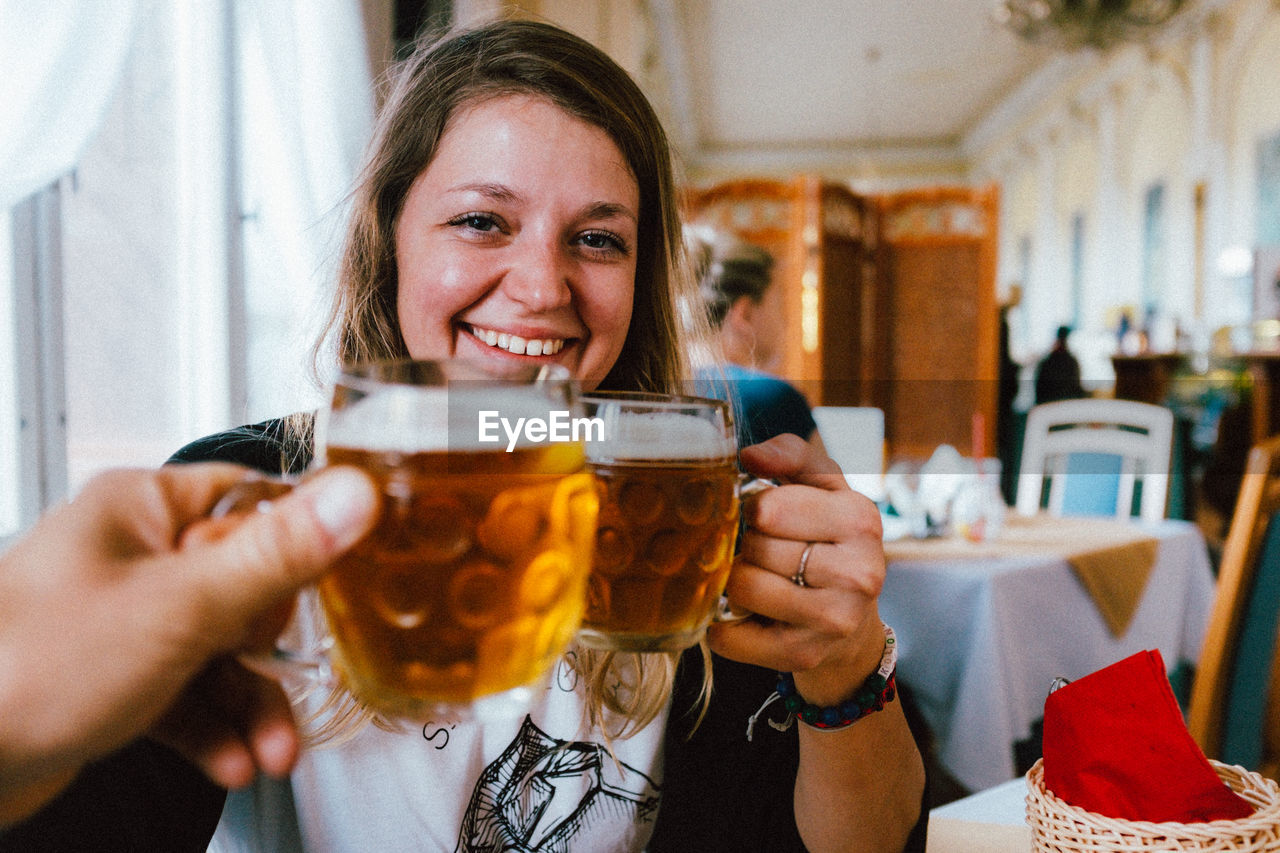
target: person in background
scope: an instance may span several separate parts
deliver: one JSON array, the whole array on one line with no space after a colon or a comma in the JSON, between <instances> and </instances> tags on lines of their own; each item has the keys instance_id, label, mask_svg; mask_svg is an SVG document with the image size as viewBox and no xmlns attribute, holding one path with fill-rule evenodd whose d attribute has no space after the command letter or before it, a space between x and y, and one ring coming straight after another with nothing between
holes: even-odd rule
<instances>
[{"instance_id":1,"label":"person in background","mask_svg":"<svg viewBox=\"0 0 1280 853\"><path fill-rule=\"evenodd\" d=\"M286 787L267 779L229 799L217 838L252 849L409 850L438 847L465 851L526 844L529 832L569 850L897 850L922 843L924 770L898 700L831 731L801 723L780 731L759 719L750 741L746 729L787 672L806 701L832 708L860 693L888 649L877 601L885 566L876 506L850 490L837 466L818 447L786 434L740 451L745 469L783 484L752 498L744 510L747 525L727 589L731 602L762 617L710 627L705 643L682 654L603 654L574 645L517 717L404 728L325 716L325 696L306 701L336 739L305 753ZM684 245L669 144L650 103L624 70L592 44L546 23L501 19L420 44L397 69L357 188L328 329L342 363L394 358L465 358L499 373L517 365L559 364L588 390L675 392L697 377L696 353L711 349L706 321L690 310L699 297ZM194 442L174 460L271 461L305 467L311 450L308 416L296 416ZM509 764L560 760L555 744L584 763L555 771L555 809L542 809L541 772L507 781ZM325 376L334 368L325 348L316 365ZM760 715L783 720L776 701Z\"/></svg>"},{"instance_id":2,"label":"person in background","mask_svg":"<svg viewBox=\"0 0 1280 853\"><path fill-rule=\"evenodd\" d=\"M996 441L997 455L1001 462L1001 491L1006 503L1012 505L1015 500L1017 473L1015 463L1017 458L1019 434L1017 425L1018 415L1014 403L1019 391L1019 375L1022 367L1012 356L1010 315L1021 303L1022 289L1020 284L1014 283L1009 286L1007 299L1000 305L998 319L998 376L996 430Z\"/></svg>"},{"instance_id":3,"label":"person in background","mask_svg":"<svg viewBox=\"0 0 1280 853\"><path fill-rule=\"evenodd\" d=\"M1035 376L1035 400L1036 404L1089 396L1082 385L1079 361L1069 350L1067 342L1072 330L1068 325L1057 328L1055 341L1051 349L1037 366Z\"/></svg>"},{"instance_id":4,"label":"person in background","mask_svg":"<svg viewBox=\"0 0 1280 853\"><path fill-rule=\"evenodd\" d=\"M147 731L173 745L222 786L247 785L256 770L285 776L296 762L300 741L280 685L242 670L228 655L245 647L262 615L311 581L370 528L378 498L369 477L355 469L334 467L275 504L271 513L223 523L215 535L207 526L206 515L220 496L251 472L233 465L209 464L151 471L121 470L98 475L69 503L52 510L0 557L0 844L7 849L41 849L3 831L50 801L89 764ZM105 850L91 839L82 839L88 847ZM218 701L205 701L216 689Z\"/></svg>"},{"instance_id":5,"label":"person in background","mask_svg":"<svg viewBox=\"0 0 1280 853\"><path fill-rule=\"evenodd\" d=\"M772 281L773 257L764 249L726 233L698 226L686 227L686 240L708 318L716 334L725 363L720 368L738 414L740 443L747 446L783 433L796 434L821 448L821 443L808 401L795 387L768 371L778 365L785 339L781 288ZM719 377L715 369L704 370L704 378L714 386Z\"/></svg>"}]
</instances>

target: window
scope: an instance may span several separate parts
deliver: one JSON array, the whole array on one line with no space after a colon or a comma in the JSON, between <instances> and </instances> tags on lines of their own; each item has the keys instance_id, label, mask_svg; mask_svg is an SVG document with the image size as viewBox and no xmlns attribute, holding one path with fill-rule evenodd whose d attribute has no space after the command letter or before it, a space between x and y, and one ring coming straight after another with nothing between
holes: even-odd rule
<instances>
[{"instance_id":1,"label":"window","mask_svg":"<svg viewBox=\"0 0 1280 853\"><path fill-rule=\"evenodd\" d=\"M336 203L349 188L372 123L372 89L358 2L336 0L319 16L305 4L223 2L159 4L130 26L104 98L105 118L85 124L89 142L71 174L11 210L0 211L0 322L16 333L0 336L0 542L31 523L41 510L107 466L157 466L182 444L249 419L293 412L318 396L302 377L302 330L313 317L320 252L336 253L332 230L321 229L321 211L341 215ZM72 54L48 58L53 74L96 72ZM318 248L298 233L330 240ZM286 344L295 358L290 362L279 354Z\"/></svg>"},{"instance_id":2,"label":"window","mask_svg":"<svg viewBox=\"0 0 1280 853\"><path fill-rule=\"evenodd\" d=\"M1149 312L1160 307L1164 287L1166 243L1165 212L1165 187L1162 181L1151 185L1145 193L1144 202L1142 272L1140 299L1145 311Z\"/></svg>"},{"instance_id":3,"label":"window","mask_svg":"<svg viewBox=\"0 0 1280 853\"><path fill-rule=\"evenodd\" d=\"M1076 212L1071 218L1070 276L1071 318L1070 323L1073 328L1082 328L1085 233L1085 218L1083 212Z\"/></svg>"},{"instance_id":4,"label":"window","mask_svg":"<svg viewBox=\"0 0 1280 853\"><path fill-rule=\"evenodd\" d=\"M1017 260L1018 278L1025 290L1028 285L1031 276L1032 244L1030 235L1025 234L1019 237L1017 245Z\"/></svg>"},{"instance_id":5,"label":"window","mask_svg":"<svg viewBox=\"0 0 1280 853\"><path fill-rule=\"evenodd\" d=\"M1 240L13 261L0 282L5 314L15 334L6 337L5 355L0 356L9 390L0 395L0 453L7 464L0 468L4 497L0 499L5 518L0 534L1 542L31 523L43 508L65 495L65 414L61 367L61 280L58 223L59 213L59 188L55 185L35 193L5 213L5 237Z\"/></svg>"},{"instance_id":6,"label":"window","mask_svg":"<svg viewBox=\"0 0 1280 853\"><path fill-rule=\"evenodd\" d=\"M110 466L156 466L188 439L184 417L188 373L181 343L189 312L181 297L184 246L181 226L193 187L184 198L179 151L179 109L183 84L176 70L181 51L178 16L163 13L144 16L105 121L77 165L73 180L62 182L61 219L68 490L73 493L93 474Z\"/></svg>"},{"instance_id":7,"label":"window","mask_svg":"<svg viewBox=\"0 0 1280 853\"><path fill-rule=\"evenodd\" d=\"M30 324L18 321L14 285L13 253L12 236L12 217L7 210L0 209L0 257L6 261L0 264L0 328L7 330L0 338L0 473L0 540L0 544L23 527L23 522L20 505L21 495L20 454L19 441L21 418L19 408L19 377L18 373L19 349L26 341L19 339L20 330Z\"/></svg>"},{"instance_id":8,"label":"window","mask_svg":"<svg viewBox=\"0 0 1280 853\"><path fill-rule=\"evenodd\" d=\"M1261 246L1280 246L1280 131L1273 136L1261 139L1258 143L1257 186L1257 243Z\"/></svg>"}]
</instances>

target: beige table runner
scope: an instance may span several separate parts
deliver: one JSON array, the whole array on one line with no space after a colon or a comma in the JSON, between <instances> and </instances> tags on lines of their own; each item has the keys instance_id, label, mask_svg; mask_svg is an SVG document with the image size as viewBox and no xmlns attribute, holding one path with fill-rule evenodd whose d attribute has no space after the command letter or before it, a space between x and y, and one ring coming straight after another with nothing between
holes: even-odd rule
<instances>
[{"instance_id":1,"label":"beige table runner","mask_svg":"<svg viewBox=\"0 0 1280 853\"><path fill-rule=\"evenodd\" d=\"M1076 517L1058 518L1043 515L1028 518L1011 514L997 540L977 543L954 537L920 540L900 540L884 543L888 560L940 561L997 558L1024 555L1055 555L1066 559L1097 607L1113 636L1119 637L1124 635L1140 602L1156 558L1159 541L1138 525L1113 519Z\"/></svg>"}]
</instances>

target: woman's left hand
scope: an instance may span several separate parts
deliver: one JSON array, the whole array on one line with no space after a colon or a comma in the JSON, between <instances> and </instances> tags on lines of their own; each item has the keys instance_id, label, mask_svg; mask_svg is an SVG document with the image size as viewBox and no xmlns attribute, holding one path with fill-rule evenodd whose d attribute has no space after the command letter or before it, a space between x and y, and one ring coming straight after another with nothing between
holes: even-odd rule
<instances>
[{"instance_id":1,"label":"woman's left hand","mask_svg":"<svg viewBox=\"0 0 1280 853\"><path fill-rule=\"evenodd\" d=\"M713 652L734 660L795 673L797 688L812 703L833 704L847 699L877 667L885 645L876 603L886 574L879 512L872 501L850 489L839 467L818 448L794 435L782 435L740 451L742 464L753 475L775 479L783 484L743 500L743 513L746 526L726 591L734 607L757 614L745 621L712 625L708 637ZM811 546L800 586L797 579L803 553Z\"/></svg>"}]
</instances>

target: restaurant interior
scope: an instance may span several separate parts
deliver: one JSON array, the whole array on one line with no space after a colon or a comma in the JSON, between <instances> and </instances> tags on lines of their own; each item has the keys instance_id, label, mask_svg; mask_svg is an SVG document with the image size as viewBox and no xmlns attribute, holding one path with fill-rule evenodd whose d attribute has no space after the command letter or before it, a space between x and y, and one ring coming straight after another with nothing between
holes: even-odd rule
<instances>
[{"instance_id":1,"label":"restaurant interior","mask_svg":"<svg viewBox=\"0 0 1280 853\"><path fill-rule=\"evenodd\" d=\"M422 29L509 11L555 22L601 47L633 75L658 110L678 160L688 222L732 233L772 253L786 346L770 370L797 387L818 412L821 437L850 480L882 506L889 566L880 610L901 636L901 678L911 693L939 807L1022 777L1041 756L1046 694L1055 675L1076 680L1134 653L1158 648L1193 734L1208 756L1280 778L1280 663L1275 659L1276 613L1265 602L1280 554L1266 536L1280 476L1280 176L1280 5L1273 0L930 0L926 4L862 0L318 0L309 4L103 0L50 36L78 49L37 60L58 70L10 97L19 110L56 91L63 113L9 123L0 138L33 165L0 185L0 314L15 331L1 347L0 427L0 545L105 467L158 464L192 438L317 404L304 356L333 269L344 202L370 132L386 68ZM1067 420L1095 434L1059 453L1107 454L1149 436L1157 450L1134 466L1048 469L1056 428L1038 414L1037 371L1062 327L1081 380ZM1099 525L1086 525L1055 487L1073 479L1119 488ZM1223 734L1243 724L1244 748Z\"/></svg>"}]
</instances>

